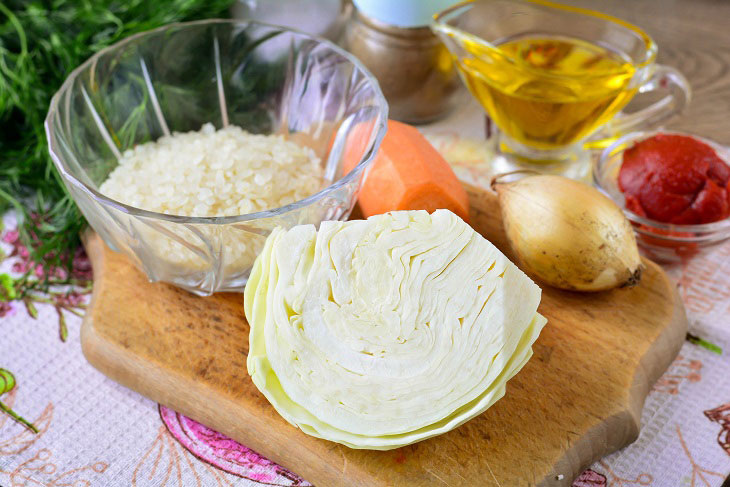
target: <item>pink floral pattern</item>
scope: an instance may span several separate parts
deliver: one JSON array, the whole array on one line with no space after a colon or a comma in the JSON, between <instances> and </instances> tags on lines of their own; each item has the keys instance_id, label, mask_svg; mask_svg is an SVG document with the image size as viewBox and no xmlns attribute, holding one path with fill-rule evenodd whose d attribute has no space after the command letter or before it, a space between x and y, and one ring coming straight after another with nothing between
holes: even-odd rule
<instances>
[{"instance_id":1,"label":"pink floral pattern","mask_svg":"<svg viewBox=\"0 0 730 487\"><path fill-rule=\"evenodd\" d=\"M296 475L237 442L203 425L164 406L160 406L160 415L169 432L176 440L196 457L226 472L265 484L281 486L308 486L312 485Z\"/></svg>"},{"instance_id":2,"label":"pink floral pattern","mask_svg":"<svg viewBox=\"0 0 730 487\"><path fill-rule=\"evenodd\" d=\"M580 476L573 481L572 487L607 487L607 480L606 476L595 471L591 469L587 469Z\"/></svg>"},{"instance_id":3,"label":"pink floral pattern","mask_svg":"<svg viewBox=\"0 0 730 487\"><path fill-rule=\"evenodd\" d=\"M652 392L657 392L675 395L679 394L681 385L686 382L695 383L701 381L701 377L702 362L694 359L687 359L681 355L678 355L663 376L656 382L652 388Z\"/></svg>"},{"instance_id":4,"label":"pink floral pattern","mask_svg":"<svg viewBox=\"0 0 730 487\"><path fill-rule=\"evenodd\" d=\"M718 435L717 441L720 447L730 456L730 402L719 406L713 409L704 411L705 416L711 421L718 423L723 428Z\"/></svg>"},{"instance_id":5,"label":"pink floral pattern","mask_svg":"<svg viewBox=\"0 0 730 487\"><path fill-rule=\"evenodd\" d=\"M4 284L0 291L0 317L10 316L17 311L18 303L22 303L30 316L34 319L38 317L37 304L53 304L58 318L60 341L66 341L68 333L64 311L81 317L86 306L86 300L91 291L92 270L90 262L82 246L75 250L70 269L54 266L44 266L33 261L28 247L24 245L17 230L8 230L0 235L0 241L11 246L10 252L4 257L11 261L10 271L20 276L16 277L6 274L0 274ZM33 248L40 245L35 235L31 234Z\"/></svg>"},{"instance_id":6,"label":"pink floral pattern","mask_svg":"<svg viewBox=\"0 0 730 487\"><path fill-rule=\"evenodd\" d=\"M7 257L10 258L16 258L11 267L12 271L19 274L24 274L30 270L37 279L43 279L47 278L65 281L70 277L82 281L88 281L93 277L91 263L82 246L77 248L74 254L72 262L71 274L65 269L57 266L46 268L41 264L33 262L30 257L30 250L22 243L18 230L9 230L2 235L1 240L11 246L11 250ZM32 233L33 247L41 243L36 240L36 236Z\"/></svg>"},{"instance_id":7,"label":"pink floral pattern","mask_svg":"<svg viewBox=\"0 0 730 487\"><path fill-rule=\"evenodd\" d=\"M17 311L18 307L16 306L18 305L13 302L0 301L0 318L13 316Z\"/></svg>"}]
</instances>

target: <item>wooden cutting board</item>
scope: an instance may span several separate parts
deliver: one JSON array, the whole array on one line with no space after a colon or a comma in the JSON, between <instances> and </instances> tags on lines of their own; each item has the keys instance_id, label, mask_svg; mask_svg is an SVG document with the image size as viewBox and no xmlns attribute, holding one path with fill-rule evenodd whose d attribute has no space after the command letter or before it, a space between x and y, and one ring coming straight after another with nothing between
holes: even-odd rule
<instances>
[{"instance_id":1,"label":"wooden cutting board","mask_svg":"<svg viewBox=\"0 0 730 487\"><path fill-rule=\"evenodd\" d=\"M632 442L638 435L641 410L648 391L673 360L685 338L687 321L674 285L657 265L649 261L639 287L591 295L563 292L545 287L539 311L550 320L534 346L534 356L521 372L508 383L506 395L485 413L444 435L389 452L356 450L306 435L282 419L257 390L246 373L249 327L244 317L241 294L220 294L203 299L166 284L151 283L123 256L109 250L96 235L89 235L86 242L95 273L93 299L83 324L81 338L84 353L91 364L116 381L241 442L319 486L569 486L573 478L594 461ZM502 249L507 250L494 194L470 186L473 227Z\"/></svg>"}]
</instances>

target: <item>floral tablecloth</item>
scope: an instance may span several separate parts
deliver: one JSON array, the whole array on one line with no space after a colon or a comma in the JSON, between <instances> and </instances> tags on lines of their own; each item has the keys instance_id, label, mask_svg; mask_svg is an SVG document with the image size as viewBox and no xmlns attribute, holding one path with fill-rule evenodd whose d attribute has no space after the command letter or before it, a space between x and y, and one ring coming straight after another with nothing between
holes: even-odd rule
<instances>
[{"instance_id":1,"label":"floral tablecloth","mask_svg":"<svg viewBox=\"0 0 730 487\"><path fill-rule=\"evenodd\" d=\"M0 487L124 486L155 487L211 486L308 485L307 481L203 425L156 404L106 378L86 362L80 349L79 330L88 295L89 265L83 254L78 254L73 272L80 286L59 289L27 301L0 302ZM719 487L730 473L730 276L730 243L707 256L666 270L676 279L690 318L690 332L722 348L723 354L686 342L673 364L651 391L643 410L641 435L634 444L595 463L574 482L574 487L666 487ZM463 179L476 184L488 184L488 144L484 143L484 123L479 111L468 104L445 121L423 129ZM13 214L5 214L0 235L0 287L28 270L27 252L18 241Z\"/></svg>"}]
</instances>

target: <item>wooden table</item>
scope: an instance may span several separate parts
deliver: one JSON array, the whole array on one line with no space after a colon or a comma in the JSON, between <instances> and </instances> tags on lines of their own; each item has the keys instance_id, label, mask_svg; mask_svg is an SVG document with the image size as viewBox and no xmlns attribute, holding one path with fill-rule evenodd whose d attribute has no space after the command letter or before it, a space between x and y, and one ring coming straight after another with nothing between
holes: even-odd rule
<instances>
[{"instance_id":1,"label":"wooden table","mask_svg":"<svg viewBox=\"0 0 730 487\"><path fill-rule=\"evenodd\" d=\"M730 145L730 0L559 0L563 3L594 9L623 19L643 28L655 41L659 47L658 62L679 69L690 81L693 91L693 97L687 110L683 115L667 123L667 127L708 137L726 145Z\"/></svg>"}]
</instances>

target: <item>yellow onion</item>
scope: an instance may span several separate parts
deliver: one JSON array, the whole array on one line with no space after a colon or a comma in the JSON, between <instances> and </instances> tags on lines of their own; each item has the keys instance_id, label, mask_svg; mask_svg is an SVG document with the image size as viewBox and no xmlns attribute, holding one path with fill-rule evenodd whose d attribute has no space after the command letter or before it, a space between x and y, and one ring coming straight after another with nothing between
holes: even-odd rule
<instances>
[{"instance_id":1,"label":"yellow onion","mask_svg":"<svg viewBox=\"0 0 730 487\"><path fill-rule=\"evenodd\" d=\"M573 291L601 291L636 283L640 280L642 266L632 227L616 204L596 189L583 183L560 176L548 175L534 175L509 183L492 183L497 192L506 233L512 249L523 270L552 286Z\"/></svg>"}]
</instances>

